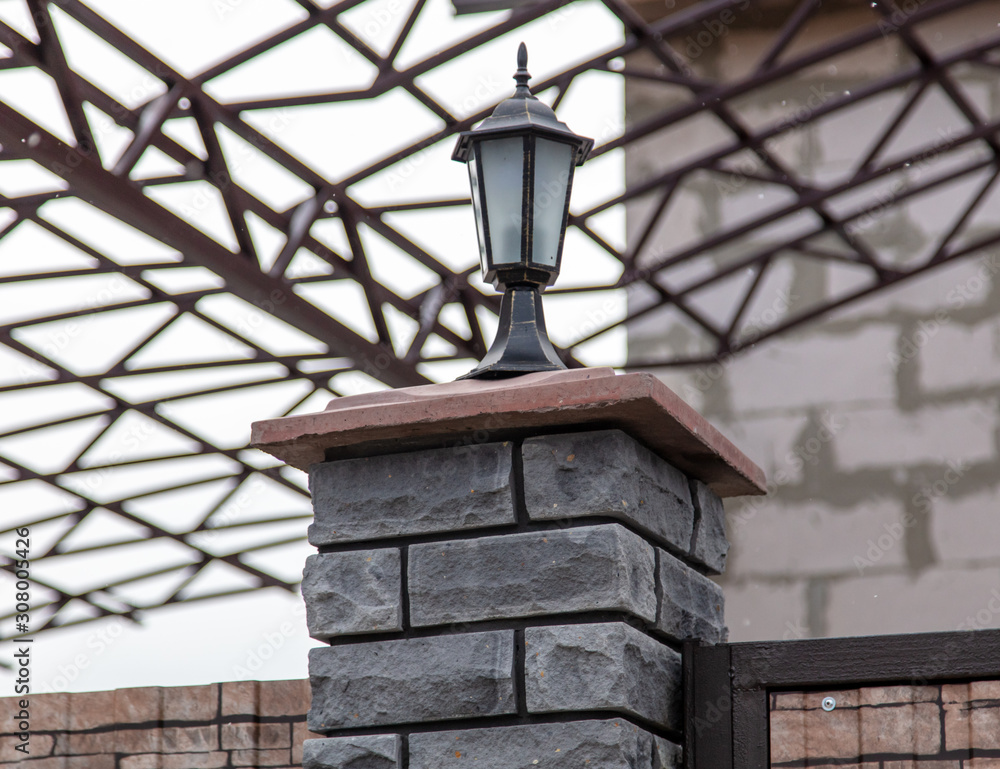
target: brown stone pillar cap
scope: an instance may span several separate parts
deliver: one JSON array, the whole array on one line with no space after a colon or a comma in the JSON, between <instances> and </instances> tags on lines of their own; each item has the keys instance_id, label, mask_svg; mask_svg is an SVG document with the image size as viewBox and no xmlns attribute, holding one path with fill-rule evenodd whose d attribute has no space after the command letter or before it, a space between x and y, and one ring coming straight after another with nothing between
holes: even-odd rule
<instances>
[{"instance_id":1,"label":"brown stone pillar cap","mask_svg":"<svg viewBox=\"0 0 1000 769\"><path fill-rule=\"evenodd\" d=\"M682 471L708 485L722 497L765 493L766 481L763 471L656 377L645 372L616 375L610 367L539 373L499 380L470 380L413 387L334 399L322 412L255 422L251 429L251 445L303 470L317 462L425 448L504 440L536 434L619 428Z\"/></svg>"}]
</instances>

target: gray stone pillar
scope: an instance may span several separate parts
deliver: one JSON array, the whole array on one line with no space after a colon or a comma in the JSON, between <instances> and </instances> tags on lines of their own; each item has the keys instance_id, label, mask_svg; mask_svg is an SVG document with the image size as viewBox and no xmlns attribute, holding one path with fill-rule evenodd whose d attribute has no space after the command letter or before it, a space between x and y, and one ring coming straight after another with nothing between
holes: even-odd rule
<instances>
[{"instance_id":1,"label":"gray stone pillar","mask_svg":"<svg viewBox=\"0 0 1000 769\"><path fill-rule=\"evenodd\" d=\"M305 742L305 769L439 769L468 766L525 769L592 765L596 769L662 769L679 765L683 734L680 644L693 637L712 644L725 639L722 592L707 576L723 571L727 549L720 493L760 493L764 476L745 457L653 377L592 370L526 376L501 382L461 382L337 400L323 413L255 424L254 444L300 466L308 466L315 514L308 538L320 551L306 561L303 585L310 635L329 644L310 653L312 701L308 727L329 737Z\"/></svg>"}]
</instances>

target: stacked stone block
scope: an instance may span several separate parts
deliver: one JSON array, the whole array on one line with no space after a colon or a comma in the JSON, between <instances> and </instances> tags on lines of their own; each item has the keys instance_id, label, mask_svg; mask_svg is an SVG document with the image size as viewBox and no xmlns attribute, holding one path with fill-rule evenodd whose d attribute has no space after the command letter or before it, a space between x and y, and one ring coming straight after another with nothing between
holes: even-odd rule
<instances>
[{"instance_id":1,"label":"stacked stone block","mask_svg":"<svg viewBox=\"0 0 1000 769\"><path fill-rule=\"evenodd\" d=\"M433 769L470 764L501 768L591 765L605 769L664 769L679 765L683 732L680 645L691 637L712 643L725 640L722 591L706 576L723 571L727 548L720 500L708 487L688 477L620 430L599 430L439 448L319 463L309 470L315 513L309 540L321 551L307 560L303 585L311 635L330 644L310 652L310 730L328 736L305 742L303 765L309 769Z\"/></svg>"}]
</instances>

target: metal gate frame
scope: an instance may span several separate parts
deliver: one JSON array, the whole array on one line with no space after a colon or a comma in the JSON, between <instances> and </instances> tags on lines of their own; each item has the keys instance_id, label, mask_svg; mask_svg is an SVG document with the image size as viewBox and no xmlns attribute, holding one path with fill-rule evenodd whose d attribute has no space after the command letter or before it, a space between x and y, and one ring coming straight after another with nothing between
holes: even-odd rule
<instances>
[{"instance_id":1,"label":"metal gate frame","mask_svg":"<svg viewBox=\"0 0 1000 769\"><path fill-rule=\"evenodd\" d=\"M893 684L920 685L930 682L949 682L1000 677L1000 630L973 631L705 645L690 641L684 645L685 769L769 769L769 695L771 691L840 688Z\"/></svg>"}]
</instances>

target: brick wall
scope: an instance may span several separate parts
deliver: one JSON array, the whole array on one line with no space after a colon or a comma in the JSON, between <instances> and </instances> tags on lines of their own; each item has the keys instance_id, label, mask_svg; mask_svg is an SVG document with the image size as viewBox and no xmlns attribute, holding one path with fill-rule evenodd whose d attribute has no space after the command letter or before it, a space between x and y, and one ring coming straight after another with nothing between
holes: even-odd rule
<instances>
[{"instance_id":1,"label":"brick wall","mask_svg":"<svg viewBox=\"0 0 1000 769\"><path fill-rule=\"evenodd\" d=\"M928 686L889 686L818 692L786 692L771 695L770 731L771 767L791 767L837 765L845 769L898 769L915 766L925 769L996 769L1000 764L1000 681L975 681L971 682Z\"/></svg>"},{"instance_id":2,"label":"brick wall","mask_svg":"<svg viewBox=\"0 0 1000 769\"><path fill-rule=\"evenodd\" d=\"M269 767L285 769L301 766L302 741L310 736L305 723L309 700L308 680L216 683L202 686L138 688L93 692L30 695L30 755L14 750L20 740L10 731L18 711L18 697L0 698L0 766L24 769L214 769L218 767Z\"/></svg>"}]
</instances>

